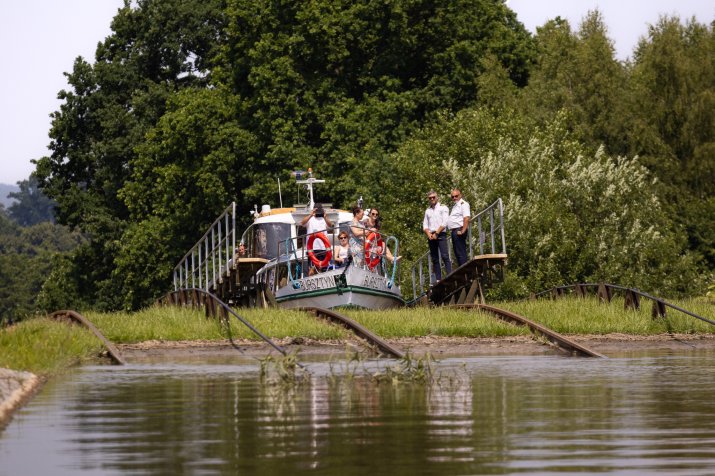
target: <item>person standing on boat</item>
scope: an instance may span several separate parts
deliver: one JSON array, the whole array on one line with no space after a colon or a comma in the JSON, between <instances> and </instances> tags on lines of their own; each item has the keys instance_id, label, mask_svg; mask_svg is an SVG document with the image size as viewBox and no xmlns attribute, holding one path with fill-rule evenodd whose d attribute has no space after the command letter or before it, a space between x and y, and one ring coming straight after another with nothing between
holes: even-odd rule
<instances>
[{"instance_id":1,"label":"person standing on boat","mask_svg":"<svg viewBox=\"0 0 715 476\"><path fill-rule=\"evenodd\" d=\"M427 195L429 201L429 205L425 212L423 222L423 231L427 235L431 258L433 266L433 272L437 281L441 280L442 276L440 262L440 255L447 274L451 274L451 266L446 239L446 229L449 212L448 208L440 204L437 193L432 189Z\"/></svg>"},{"instance_id":2,"label":"person standing on boat","mask_svg":"<svg viewBox=\"0 0 715 476\"><path fill-rule=\"evenodd\" d=\"M349 242L350 251L353 258L353 264L358 265L364 265L364 254L365 238L369 232L365 227L363 222L364 214L364 210L357 205L352 208L353 218L349 227L349 233L350 237Z\"/></svg>"},{"instance_id":3,"label":"person standing on boat","mask_svg":"<svg viewBox=\"0 0 715 476\"><path fill-rule=\"evenodd\" d=\"M333 226L332 222L325 216L324 207L320 204L316 204L311 213L302 219L300 223L301 226L306 226L306 233L309 237L314 234L322 232L326 232L329 227L332 228ZM327 250L323 241L319 239L315 239L313 242L313 249L315 257L321 262L326 256ZM313 274L315 267L312 266L309 274ZM323 271L321 269L317 271Z\"/></svg>"},{"instance_id":4,"label":"person standing on boat","mask_svg":"<svg viewBox=\"0 0 715 476\"><path fill-rule=\"evenodd\" d=\"M368 216L364 223L365 223L365 228L371 231L379 232L382 222L380 212L377 207L372 207L369 211ZM393 263L395 259L400 260L401 256L395 258L389 248L385 247L384 251L385 253L385 258L391 263Z\"/></svg>"},{"instance_id":5,"label":"person standing on boat","mask_svg":"<svg viewBox=\"0 0 715 476\"><path fill-rule=\"evenodd\" d=\"M451 197L454 203L447 221L447 227L450 231L454 253L457 261L457 265L460 266L467 262L467 245L468 229L470 217L470 208L469 203L464 200L460 190L456 188L451 191Z\"/></svg>"}]
</instances>

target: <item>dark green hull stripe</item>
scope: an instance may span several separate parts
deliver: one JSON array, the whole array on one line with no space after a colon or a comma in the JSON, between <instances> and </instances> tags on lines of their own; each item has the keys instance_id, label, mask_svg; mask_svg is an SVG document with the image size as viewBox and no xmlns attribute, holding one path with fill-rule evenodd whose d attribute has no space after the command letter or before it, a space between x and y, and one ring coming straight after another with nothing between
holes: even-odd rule
<instances>
[{"instance_id":1,"label":"dark green hull stripe","mask_svg":"<svg viewBox=\"0 0 715 476\"><path fill-rule=\"evenodd\" d=\"M351 292L358 294L365 294L391 298L403 303L405 302L401 297L391 293L357 286L349 286L341 291L344 293ZM276 302L281 302L293 300L332 294L338 294L336 288L331 288L329 289L305 292L298 294L288 296L276 297Z\"/></svg>"}]
</instances>

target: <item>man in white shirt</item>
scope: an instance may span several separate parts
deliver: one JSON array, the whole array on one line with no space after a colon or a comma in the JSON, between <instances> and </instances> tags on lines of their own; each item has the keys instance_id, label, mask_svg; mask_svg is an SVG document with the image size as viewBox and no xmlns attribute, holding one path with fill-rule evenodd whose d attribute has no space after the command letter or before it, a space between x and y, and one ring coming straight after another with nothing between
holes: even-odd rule
<instances>
[{"instance_id":1,"label":"man in white shirt","mask_svg":"<svg viewBox=\"0 0 715 476\"><path fill-rule=\"evenodd\" d=\"M451 192L451 197L454 202L454 204L447 221L447 227L450 231L451 235L453 248L458 266L463 265L467 260L467 245L468 229L470 217L470 208L469 203L464 200L460 190L455 188Z\"/></svg>"},{"instance_id":2,"label":"man in white shirt","mask_svg":"<svg viewBox=\"0 0 715 476\"><path fill-rule=\"evenodd\" d=\"M440 255L447 274L451 273L451 264L449 257L446 239L446 232L447 220L449 212L448 208L439 203L437 193L432 190L427 195L429 202L429 207L426 209L423 221L423 231L427 235L431 258L433 266L433 271L436 281L442 280L440 261Z\"/></svg>"}]
</instances>

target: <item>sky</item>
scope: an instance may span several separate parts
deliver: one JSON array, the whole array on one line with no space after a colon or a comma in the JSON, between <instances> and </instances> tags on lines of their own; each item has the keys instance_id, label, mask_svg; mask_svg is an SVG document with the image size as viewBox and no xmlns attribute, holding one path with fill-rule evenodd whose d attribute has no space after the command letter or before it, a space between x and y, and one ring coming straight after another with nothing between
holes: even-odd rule
<instances>
[{"instance_id":1,"label":"sky","mask_svg":"<svg viewBox=\"0 0 715 476\"><path fill-rule=\"evenodd\" d=\"M111 20L124 0L0 0L0 44L3 50L3 70L0 76L0 183L11 184L27 179L35 167L29 160L48 155L50 114L59 109L58 92L68 87L63 72L71 72L76 56L82 56L92 64L97 44L109 35ZM548 20L560 16L569 20L573 29L577 29L582 19L588 11L597 8L602 12L611 38L614 42L617 58L623 60L630 56L639 38L647 33L647 24L655 24L660 14L676 14L684 19L694 16L699 22L708 24L715 19L715 2L707 0L507 0L508 6L517 13L519 20L532 32Z\"/></svg>"}]
</instances>

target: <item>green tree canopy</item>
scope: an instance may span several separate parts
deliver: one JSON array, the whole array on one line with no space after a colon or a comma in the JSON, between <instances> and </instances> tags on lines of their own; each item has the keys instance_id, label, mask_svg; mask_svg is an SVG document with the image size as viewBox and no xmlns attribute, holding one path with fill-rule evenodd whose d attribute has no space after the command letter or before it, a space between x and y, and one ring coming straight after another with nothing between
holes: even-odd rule
<instances>
[{"instance_id":1,"label":"green tree canopy","mask_svg":"<svg viewBox=\"0 0 715 476\"><path fill-rule=\"evenodd\" d=\"M17 200L8 209L9 216L17 223L22 226L30 226L47 221L54 222L54 211L55 202L46 197L44 193L38 188L38 181L35 175L32 173L28 179L17 183L20 189L18 192L9 193L8 197Z\"/></svg>"},{"instance_id":2,"label":"green tree canopy","mask_svg":"<svg viewBox=\"0 0 715 476\"><path fill-rule=\"evenodd\" d=\"M434 186L446 196L451 187L459 186L475 212L502 196L505 204L505 223L510 273L517 278L511 292L522 295L548 287L579 281L606 281L625 284L668 295L675 295L702 290L702 284L694 258L685 252L685 236L679 233L654 191L652 175L635 158L609 157L601 148L593 154L569 133L567 116L561 114L545 126L535 128L514 112L494 115L483 110L464 110L452 120L446 120L405 143L395 156L395 180L387 192L393 195L404 189L402 196L421 197ZM418 224L426 203L400 203L390 223L404 236L409 236L407 252L415 256L425 248Z\"/></svg>"}]
</instances>

